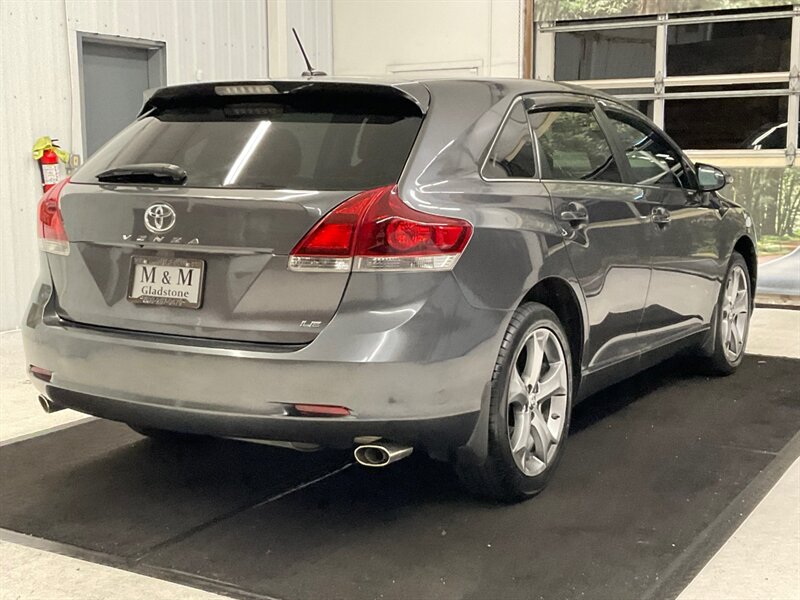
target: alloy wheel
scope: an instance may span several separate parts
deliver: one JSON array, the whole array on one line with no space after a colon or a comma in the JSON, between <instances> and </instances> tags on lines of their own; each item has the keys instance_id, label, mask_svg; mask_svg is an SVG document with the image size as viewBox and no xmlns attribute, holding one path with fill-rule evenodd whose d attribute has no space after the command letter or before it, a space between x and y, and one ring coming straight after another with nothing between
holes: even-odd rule
<instances>
[{"instance_id":1,"label":"alloy wheel","mask_svg":"<svg viewBox=\"0 0 800 600\"><path fill-rule=\"evenodd\" d=\"M731 269L726 285L722 303L721 320L721 340L726 359L733 364L739 358L743 351L750 314L749 307L749 293L746 274L741 266L737 264Z\"/></svg>"},{"instance_id":2,"label":"alloy wheel","mask_svg":"<svg viewBox=\"0 0 800 600\"><path fill-rule=\"evenodd\" d=\"M507 404L508 416L508 435L511 452L517 466L525 475L535 476L543 472L552 461L565 434L564 427L568 402L569 380L564 350L558 337L552 330L542 327L530 331L519 346L514 360L508 388Z\"/></svg>"}]
</instances>

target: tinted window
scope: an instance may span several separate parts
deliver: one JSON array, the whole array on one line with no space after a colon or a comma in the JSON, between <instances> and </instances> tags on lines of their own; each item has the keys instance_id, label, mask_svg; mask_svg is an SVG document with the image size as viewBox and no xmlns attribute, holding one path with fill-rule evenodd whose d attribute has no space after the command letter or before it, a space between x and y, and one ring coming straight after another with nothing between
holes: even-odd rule
<instances>
[{"instance_id":1,"label":"tinted window","mask_svg":"<svg viewBox=\"0 0 800 600\"><path fill-rule=\"evenodd\" d=\"M687 171L681 157L666 141L662 136L646 124L627 114L606 111L618 139L623 147L636 183L681 188L691 188L691 176Z\"/></svg>"},{"instance_id":2,"label":"tinted window","mask_svg":"<svg viewBox=\"0 0 800 600\"><path fill-rule=\"evenodd\" d=\"M682 25L668 26L667 73L671 76L788 71L790 62L791 18L786 18Z\"/></svg>"},{"instance_id":3,"label":"tinted window","mask_svg":"<svg viewBox=\"0 0 800 600\"><path fill-rule=\"evenodd\" d=\"M654 77L655 71L656 27L642 27L638 28L606 29L595 31L561 32L556 34L555 47L555 79L560 80L574 80L643 77Z\"/></svg>"},{"instance_id":4,"label":"tinted window","mask_svg":"<svg viewBox=\"0 0 800 600\"><path fill-rule=\"evenodd\" d=\"M531 135L524 108L521 102L517 102L512 109L507 118L500 133L490 151L482 171L483 176L490 179L513 178L529 178L535 175L533 147Z\"/></svg>"},{"instance_id":5,"label":"tinted window","mask_svg":"<svg viewBox=\"0 0 800 600\"><path fill-rule=\"evenodd\" d=\"M544 178L564 180L621 182L618 168L607 140L595 117L589 112L579 112L572 110L548 110L536 112L531 115L531 124L539 144L541 164Z\"/></svg>"},{"instance_id":6,"label":"tinted window","mask_svg":"<svg viewBox=\"0 0 800 600\"><path fill-rule=\"evenodd\" d=\"M722 149L753 148L752 142L760 133L787 122L788 108L788 99L785 95L756 97L685 99L667 99L665 105L664 128L675 141L684 149ZM774 141L780 143L779 134Z\"/></svg>"},{"instance_id":7,"label":"tinted window","mask_svg":"<svg viewBox=\"0 0 800 600\"><path fill-rule=\"evenodd\" d=\"M97 174L111 167L141 163L171 163L184 168L188 175L186 186L207 187L345 190L367 189L397 181L419 128L421 118L413 115L361 111L350 108L339 109L331 100L325 108L271 104L257 104L168 109L138 121L122 132L88 161L74 179L79 182L93 183Z\"/></svg>"}]
</instances>

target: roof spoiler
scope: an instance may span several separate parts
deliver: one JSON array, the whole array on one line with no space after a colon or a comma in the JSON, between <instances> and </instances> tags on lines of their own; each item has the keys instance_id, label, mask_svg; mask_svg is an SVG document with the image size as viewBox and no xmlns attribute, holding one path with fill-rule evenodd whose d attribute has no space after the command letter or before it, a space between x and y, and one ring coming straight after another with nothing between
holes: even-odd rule
<instances>
[{"instance_id":1,"label":"roof spoiler","mask_svg":"<svg viewBox=\"0 0 800 600\"><path fill-rule=\"evenodd\" d=\"M208 82L170 86L157 89L147 97L138 115L140 117L157 110L187 103L198 103L204 100L209 103L228 102L234 98L239 98L243 101L252 101L258 98L265 99L277 96L300 94L313 94L327 91L334 92L358 94L366 97L373 96L377 99L382 98L399 100L404 99L414 104L421 116L427 112L430 100L430 95L426 87L419 82L389 83L381 83L308 79L297 80L263 80Z\"/></svg>"}]
</instances>

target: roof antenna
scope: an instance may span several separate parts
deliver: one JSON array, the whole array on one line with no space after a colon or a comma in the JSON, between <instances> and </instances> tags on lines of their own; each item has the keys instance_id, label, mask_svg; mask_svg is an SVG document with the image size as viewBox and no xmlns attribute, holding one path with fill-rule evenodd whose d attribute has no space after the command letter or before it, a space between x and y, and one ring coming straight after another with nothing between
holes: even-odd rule
<instances>
[{"instance_id":1,"label":"roof antenna","mask_svg":"<svg viewBox=\"0 0 800 600\"><path fill-rule=\"evenodd\" d=\"M326 76L327 74L320 70L315 70L312 66L308 57L298 34L295 28L293 26L292 31L302 54L308 70L303 72L301 76L305 77Z\"/></svg>"}]
</instances>

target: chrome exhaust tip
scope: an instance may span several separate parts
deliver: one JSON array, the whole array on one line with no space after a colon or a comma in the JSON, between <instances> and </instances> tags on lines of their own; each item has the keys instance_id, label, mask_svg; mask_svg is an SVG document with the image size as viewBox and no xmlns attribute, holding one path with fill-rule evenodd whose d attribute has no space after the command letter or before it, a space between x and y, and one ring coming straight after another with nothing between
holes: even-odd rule
<instances>
[{"instance_id":1,"label":"chrome exhaust tip","mask_svg":"<svg viewBox=\"0 0 800 600\"><path fill-rule=\"evenodd\" d=\"M413 451L413 447L400 445L387 442L373 442L375 443L361 445L355 448L354 453L355 460L362 466L371 467L383 467L409 456Z\"/></svg>"},{"instance_id":2,"label":"chrome exhaust tip","mask_svg":"<svg viewBox=\"0 0 800 600\"><path fill-rule=\"evenodd\" d=\"M50 414L63 410L65 407L61 405L55 403L43 395L38 396L38 400L44 412Z\"/></svg>"}]
</instances>

